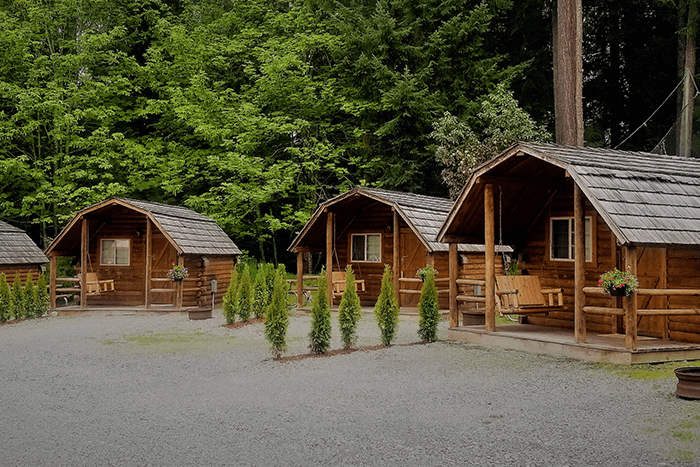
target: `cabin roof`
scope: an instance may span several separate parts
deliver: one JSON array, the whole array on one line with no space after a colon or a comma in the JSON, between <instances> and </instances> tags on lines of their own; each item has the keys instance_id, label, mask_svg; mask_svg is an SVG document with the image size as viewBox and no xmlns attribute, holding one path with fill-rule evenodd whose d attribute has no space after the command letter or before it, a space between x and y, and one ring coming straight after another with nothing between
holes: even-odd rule
<instances>
[{"instance_id":1,"label":"cabin roof","mask_svg":"<svg viewBox=\"0 0 700 467\"><path fill-rule=\"evenodd\" d=\"M170 241L177 250L182 254L217 255L238 255L242 253L235 244L218 225L214 220L190 209L183 207L123 198L113 198L80 210L46 251L52 251L69 230L75 227L79 219L86 214L115 212L118 217L118 212L113 210L118 207L135 210L147 216Z\"/></svg>"},{"instance_id":2,"label":"cabin roof","mask_svg":"<svg viewBox=\"0 0 700 467\"><path fill-rule=\"evenodd\" d=\"M479 184L490 179L507 186L511 179L520 187L512 189L508 201L511 207L516 206L518 197L528 199L533 206L546 197L545 191L557 190L556 186L569 177L580 187L585 196L607 224L622 244L674 245L695 245L700 243L700 160L648 153L534 143L519 143L475 170L465 186L439 235L443 239L451 234L459 235L459 231L475 233L477 228L483 229L483 213L478 227L463 215L474 201L483 207L483 194L477 194ZM528 209L522 205L517 209Z\"/></svg>"},{"instance_id":3,"label":"cabin roof","mask_svg":"<svg viewBox=\"0 0 700 467\"><path fill-rule=\"evenodd\" d=\"M334 206L338 207L356 203L358 198L370 199L387 205L396 210L420 240L429 252L446 251L450 248L447 244L437 242L435 238L452 207L453 201L444 198L372 188L358 187L345 193L328 200L320 205L310 220L296 238L290 247L289 251L296 251L298 247L304 246L310 236L310 231L319 224L320 219L327 208ZM460 244L458 250L464 252L484 252L484 244Z\"/></svg>"},{"instance_id":4,"label":"cabin roof","mask_svg":"<svg viewBox=\"0 0 700 467\"><path fill-rule=\"evenodd\" d=\"M22 230L0 220L0 264L6 265L9 264L41 264L48 263L48 259L26 233Z\"/></svg>"}]
</instances>

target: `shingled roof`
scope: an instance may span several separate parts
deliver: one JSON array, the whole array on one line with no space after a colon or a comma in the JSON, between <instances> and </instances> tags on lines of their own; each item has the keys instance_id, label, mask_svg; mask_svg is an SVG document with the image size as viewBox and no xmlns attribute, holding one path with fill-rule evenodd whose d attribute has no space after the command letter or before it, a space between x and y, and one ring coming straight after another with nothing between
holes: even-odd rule
<instances>
[{"instance_id":1,"label":"shingled roof","mask_svg":"<svg viewBox=\"0 0 700 467\"><path fill-rule=\"evenodd\" d=\"M0 221L0 264L6 265L9 264L40 264L49 263L48 259L25 232L5 222Z\"/></svg>"},{"instance_id":2,"label":"shingled roof","mask_svg":"<svg viewBox=\"0 0 700 467\"><path fill-rule=\"evenodd\" d=\"M119 206L138 211L150 218L162 233L170 239L177 250L182 254L217 255L240 255L241 251L238 248L213 219L189 209L183 207L123 198L114 198L83 209L77 213L74 218L49 248L48 252L76 222L84 214L107 209L115 206Z\"/></svg>"},{"instance_id":3,"label":"shingled roof","mask_svg":"<svg viewBox=\"0 0 700 467\"><path fill-rule=\"evenodd\" d=\"M410 193L399 192L375 188L357 187L343 194L333 198L321 204L305 227L290 246L291 252L299 244L302 238L311 225L317 221L324 209L360 195L367 197L386 204L396 210L411 229L418 237L429 252L444 251L449 249L449 245L435 241L436 235L444 222L453 205L453 201L448 199ZM484 252L484 246L476 244L460 244L458 250L464 252ZM510 246L505 248L510 251Z\"/></svg>"},{"instance_id":4,"label":"shingled roof","mask_svg":"<svg viewBox=\"0 0 700 467\"><path fill-rule=\"evenodd\" d=\"M460 206L478 177L488 175L529 177L533 184L550 176L555 177L540 162L536 169L533 163L527 164L526 159L530 157L558 168L560 179L565 174L571 177L622 244L675 245L700 245L700 160L674 156L596 148L575 147L552 144L520 143L475 170L467 185L457 201ZM451 213L440 234L446 233L455 213Z\"/></svg>"}]
</instances>

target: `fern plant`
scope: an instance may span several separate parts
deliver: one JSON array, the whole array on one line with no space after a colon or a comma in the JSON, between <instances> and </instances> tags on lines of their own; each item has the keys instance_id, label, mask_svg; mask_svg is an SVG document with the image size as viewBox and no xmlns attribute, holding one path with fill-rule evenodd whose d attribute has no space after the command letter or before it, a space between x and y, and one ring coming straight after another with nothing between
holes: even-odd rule
<instances>
[{"instance_id":1,"label":"fern plant","mask_svg":"<svg viewBox=\"0 0 700 467\"><path fill-rule=\"evenodd\" d=\"M398 327L399 308L397 302L394 291L392 275L390 266L386 264L382 280L380 293L374 309L374 314L381 332L383 345L389 346L394 338Z\"/></svg>"},{"instance_id":2,"label":"fern plant","mask_svg":"<svg viewBox=\"0 0 700 467\"><path fill-rule=\"evenodd\" d=\"M427 272L422 289L418 306L419 314L419 325L418 334L422 340L433 342L437 340L437 331L440 318L437 289L435 281L435 277L432 271Z\"/></svg>"},{"instance_id":3,"label":"fern plant","mask_svg":"<svg viewBox=\"0 0 700 467\"><path fill-rule=\"evenodd\" d=\"M357 337L357 324L362 315L362 311L360 301L356 289L356 285L354 273L351 266L347 264L346 271L346 278L345 289L342 295L338 310L339 327L344 348L349 349L355 345Z\"/></svg>"},{"instance_id":4,"label":"fern plant","mask_svg":"<svg viewBox=\"0 0 700 467\"><path fill-rule=\"evenodd\" d=\"M326 352L330 346L331 334L331 314L328 302L327 290L327 273L324 269L320 274L317 297L313 302L311 314L312 319L309 337L310 341L309 349L315 354L322 354Z\"/></svg>"}]
</instances>

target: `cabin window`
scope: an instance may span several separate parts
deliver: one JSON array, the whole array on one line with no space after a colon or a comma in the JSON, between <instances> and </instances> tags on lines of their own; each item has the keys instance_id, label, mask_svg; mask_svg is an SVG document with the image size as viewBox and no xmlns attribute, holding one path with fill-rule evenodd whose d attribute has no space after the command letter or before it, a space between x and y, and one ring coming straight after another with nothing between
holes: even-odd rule
<instances>
[{"instance_id":1,"label":"cabin window","mask_svg":"<svg viewBox=\"0 0 700 467\"><path fill-rule=\"evenodd\" d=\"M381 234L352 234L351 242L352 246L352 250L351 255L352 261L379 262L381 261Z\"/></svg>"},{"instance_id":2,"label":"cabin window","mask_svg":"<svg viewBox=\"0 0 700 467\"><path fill-rule=\"evenodd\" d=\"M100 264L107 266L117 265L122 266L126 266L130 265L130 239L101 239L100 258Z\"/></svg>"},{"instance_id":3,"label":"cabin window","mask_svg":"<svg viewBox=\"0 0 700 467\"><path fill-rule=\"evenodd\" d=\"M553 260L575 260L574 248L575 236L573 217L561 217L559 218L551 218L550 233L550 258ZM592 224L591 217L585 217L585 261L589 262L592 261L592 232L591 226Z\"/></svg>"}]
</instances>

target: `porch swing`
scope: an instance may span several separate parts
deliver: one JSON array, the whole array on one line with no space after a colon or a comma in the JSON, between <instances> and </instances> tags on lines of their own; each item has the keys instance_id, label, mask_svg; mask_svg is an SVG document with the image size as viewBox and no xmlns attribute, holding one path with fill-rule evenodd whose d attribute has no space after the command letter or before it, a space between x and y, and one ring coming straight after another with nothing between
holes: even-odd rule
<instances>
[{"instance_id":1,"label":"porch swing","mask_svg":"<svg viewBox=\"0 0 700 467\"><path fill-rule=\"evenodd\" d=\"M339 271L330 271L331 275L332 291L333 297L337 297L342 296L346 286L346 274L345 269L341 269L339 260L336 249L333 247L333 255L335 258ZM365 280L356 278L355 282L356 286L356 292L365 292ZM333 221L333 230L335 233L335 218ZM358 267L358 272L360 272Z\"/></svg>"},{"instance_id":2,"label":"porch swing","mask_svg":"<svg viewBox=\"0 0 700 467\"><path fill-rule=\"evenodd\" d=\"M113 279L104 280L100 280L97 274L93 270L89 254L87 254L89 270L92 272L86 272L85 276L86 292L86 296L93 296L110 292L115 292L114 281Z\"/></svg>"},{"instance_id":3,"label":"porch swing","mask_svg":"<svg viewBox=\"0 0 700 467\"><path fill-rule=\"evenodd\" d=\"M538 276L522 275L501 275L496 277L496 311L501 315L523 315L542 314L546 315L551 311L556 311L564 309L562 288L542 288ZM502 187L499 185L499 246L502 246ZM504 268L507 269L504 257Z\"/></svg>"}]
</instances>

